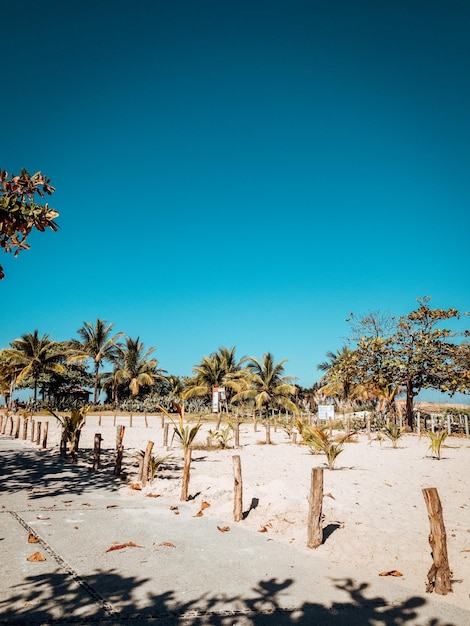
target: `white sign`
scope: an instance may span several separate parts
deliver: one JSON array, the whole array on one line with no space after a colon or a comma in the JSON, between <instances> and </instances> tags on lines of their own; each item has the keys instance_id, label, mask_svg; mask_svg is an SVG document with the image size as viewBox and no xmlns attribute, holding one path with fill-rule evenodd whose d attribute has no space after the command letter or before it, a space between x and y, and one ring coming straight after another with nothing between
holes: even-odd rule
<instances>
[{"instance_id":1,"label":"white sign","mask_svg":"<svg viewBox=\"0 0 470 626\"><path fill-rule=\"evenodd\" d=\"M334 419L335 416L334 405L319 405L318 408L318 417L321 421L322 420Z\"/></svg>"}]
</instances>

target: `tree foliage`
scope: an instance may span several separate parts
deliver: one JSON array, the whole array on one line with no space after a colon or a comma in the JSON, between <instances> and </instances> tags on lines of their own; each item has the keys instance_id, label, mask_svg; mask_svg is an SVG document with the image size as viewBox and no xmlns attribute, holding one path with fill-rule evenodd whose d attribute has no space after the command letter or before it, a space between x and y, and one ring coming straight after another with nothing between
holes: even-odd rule
<instances>
[{"instance_id":1,"label":"tree foliage","mask_svg":"<svg viewBox=\"0 0 470 626\"><path fill-rule=\"evenodd\" d=\"M59 214L55 209L49 207L47 203L41 205L35 201L36 193L42 200L46 195L50 195L56 190L50 184L50 180L44 176L41 172L31 175L23 168L20 175L10 175L4 170L0 170L0 245L6 253L13 252L16 257L21 249L30 249L27 240L29 235L34 228L42 232L47 228L56 231L58 227L55 221ZM4 278L3 269L0 265L0 279Z\"/></svg>"}]
</instances>

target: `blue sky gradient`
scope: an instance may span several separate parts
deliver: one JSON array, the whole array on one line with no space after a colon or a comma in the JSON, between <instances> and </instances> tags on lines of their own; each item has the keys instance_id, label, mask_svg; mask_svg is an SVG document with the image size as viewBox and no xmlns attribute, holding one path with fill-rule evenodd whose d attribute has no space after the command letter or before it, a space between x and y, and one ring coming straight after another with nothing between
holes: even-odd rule
<instances>
[{"instance_id":1,"label":"blue sky gradient","mask_svg":"<svg viewBox=\"0 0 470 626\"><path fill-rule=\"evenodd\" d=\"M43 170L57 190L49 203L60 211L60 232L32 235L30 251L1 257L7 278L1 284L0 347L35 328L57 340L70 339L84 321L107 320L148 347L156 346L160 366L172 374L189 375L194 364L221 346L237 346L238 357L273 352L277 360L287 358L286 372L308 387L320 377L316 367L327 351L341 348L349 331L345 317L378 309L398 316L414 309L417 297L430 295L435 307L469 310L470 98L470 3L465 0L427 1L328 0L323 1L117 0L24 1L20 9L12 3L2 8L3 94L1 100L0 166L10 172Z\"/></svg>"}]
</instances>

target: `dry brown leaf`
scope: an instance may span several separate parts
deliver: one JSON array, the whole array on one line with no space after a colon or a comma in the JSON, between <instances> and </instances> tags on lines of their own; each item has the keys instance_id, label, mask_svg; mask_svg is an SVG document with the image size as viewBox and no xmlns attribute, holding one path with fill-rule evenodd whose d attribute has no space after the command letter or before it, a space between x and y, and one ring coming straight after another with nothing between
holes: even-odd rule
<instances>
[{"instance_id":1,"label":"dry brown leaf","mask_svg":"<svg viewBox=\"0 0 470 626\"><path fill-rule=\"evenodd\" d=\"M46 559L40 552L36 552L28 557L27 556L27 561L32 562L36 562L45 561Z\"/></svg>"},{"instance_id":2,"label":"dry brown leaf","mask_svg":"<svg viewBox=\"0 0 470 626\"><path fill-rule=\"evenodd\" d=\"M131 489L134 490L141 490L142 488L140 484L136 483L132 483L130 486Z\"/></svg>"},{"instance_id":3,"label":"dry brown leaf","mask_svg":"<svg viewBox=\"0 0 470 626\"><path fill-rule=\"evenodd\" d=\"M35 543L39 542L39 541L35 535L31 533L30 533L28 537L28 543Z\"/></svg>"},{"instance_id":4,"label":"dry brown leaf","mask_svg":"<svg viewBox=\"0 0 470 626\"><path fill-rule=\"evenodd\" d=\"M202 501L201 506L201 511L205 510L205 509L210 507L211 506L209 502L206 501Z\"/></svg>"},{"instance_id":5,"label":"dry brown leaf","mask_svg":"<svg viewBox=\"0 0 470 626\"><path fill-rule=\"evenodd\" d=\"M143 546L138 545L131 541L126 543L121 544L117 544L113 543L113 545L105 551L108 552L118 550L128 547L144 548L143 547Z\"/></svg>"},{"instance_id":6,"label":"dry brown leaf","mask_svg":"<svg viewBox=\"0 0 470 626\"><path fill-rule=\"evenodd\" d=\"M157 497L161 497L161 494L157 494L151 493L150 494L146 494L146 497L157 498Z\"/></svg>"},{"instance_id":7,"label":"dry brown leaf","mask_svg":"<svg viewBox=\"0 0 470 626\"><path fill-rule=\"evenodd\" d=\"M175 510L178 510L178 506L174 505L172 505L168 508L173 511Z\"/></svg>"},{"instance_id":8,"label":"dry brown leaf","mask_svg":"<svg viewBox=\"0 0 470 626\"><path fill-rule=\"evenodd\" d=\"M111 504L106 506L107 509L114 508L119 508L119 505L115 504Z\"/></svg>"},{"instance_id":9,"label":"dry brown leaf","mask_svg":"<svg viewBox=\"0 0 470 626\"><path fill-rule=\"evenodd\" d=\"M389 483L383 483L387 486L392 487L393 485Z\"/></svg>"},{"instance_id":10,"label":"dry brown leaf","mask_svg":"<svg viewBox=\"0 0 470 626\"><path fill-rule=\"evenodd\" d=\"M82 503L82 506L86 506L89 507L92 505L89 503Z\"/></svg>"},{"instance_id":11,"label":"dry brown leaf","mask_svg":"<svg viewBox=\"0 0 470 626\"><path fill-rule=\"evenodd\" d=\"M335 500L334 496L329 492L325 494L324 493L324 497L329 497L334 500Z\"/></svg>"},{"instance_id":12,"label":"dry brown leaf","mask_svg":"<svg viewBox=\"0 0 470 626\"><path fill-rule=\"evenodd\" d=\"M258 531L258 532L263 532L261 533L268 532L269 527L270 528L272 528L272 524L271 522L266 522Z\"/></svg>"},{"instance_id":13,"label":"dry brown leaf","mask_svg":"<svg viewBox=\"0 0 470 626\"><path fill-rule=\"evenodd\" d=\"M70 503L74 501L72 500L64 500L61 502L66 503Z\"/></svg>"},{"instance_id":14,"label":"dry brown leaf","mask_svg":"<svg viewBox=\"0 0 470 626\"><path fill-rule=\"evenodd\" d=\"M391 571L386 571L379 573L379 576L390 576L399 577L403 576L403 574L397 570L389 570Z\"/></svg>"},{"instance_id":15,"label":"dry brown leaf","mask_svg":"<svg viewBox=\"0 0 470 626\"><path fill-rule=\"evenodd\" d=\"M49 517L41 516L37 516L37 519L40 520L47 520L51 519Z\"/></svg>"},{"instance_id":16,"label":"dry brown leaf","mask_svg":"<svg viewBox=\"0 0 470 626\"><path fill-rule=\"evenodd\" d=\"M192 517L199 517L203 516L203 514L202 510L199 510L198 513L197 513Z\"/></svg>"},{"instance_id":17,"label":"dry brown leaf","mask_svg":"<svg viewBox=\"0 0 470 626\"><path fill-rule=\"evenodd\" d=\"M217 526L217 529L221 532L226 532L230 531L230 527L226 526Z\"/></svg>"},{"instance_id":18,"label":"dry brown leaf","mask_svg":"<svg viewBox=\"0 0 470 626\"><path fill-rule=\"evenodd\" d=\"M163 542L158 545L163 546L172 547L174 548L176 547L173 543L169 542Z\"/></svg>"},{"instance_id":19,"label":"dry brown leaf","mask_svg":"<svg viewBox=\"0 0 470 626\"><path fill-rule=\"evenodd\" d=\"M462 552L470 552L470 549L464 549L462 550L460 551Z\"/></svg>"}]
</instances>

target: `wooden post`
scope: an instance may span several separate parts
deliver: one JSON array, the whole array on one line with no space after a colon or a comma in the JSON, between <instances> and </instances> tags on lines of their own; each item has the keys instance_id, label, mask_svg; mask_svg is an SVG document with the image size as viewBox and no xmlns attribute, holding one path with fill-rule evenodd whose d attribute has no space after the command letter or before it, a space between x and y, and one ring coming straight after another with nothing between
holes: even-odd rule
<instances>
[{"instance_id":1,"label":"wooden post","mask_svg":"<svg viewBox=\"0 0 470 626\"><path fill-rule=\"evenodd\" d=\"M292 436L292 441L295 446L297 443L297 432L295 431L293 431Z\"/></svg>"},{"instance_id":2,"label":"wooden post","mask_svg":"<svg viewBox=\"0 0 470 626\"><path fill-rule=\"evenodd\" d=\"M116 459L114 468L113 475L117 477L120 475L121 471L122 462L123 456L123 452L124 448L122 444L120 444L117 450Z\"/></svg>"},{"instance_id":3,"label":"wooden post","mask_svg":"<svg viewBox=\"0 0 470 626\"><path fill-rule=\"evenodd\" d=\"M16 419L15 427L14 432L14 438L19 438L20 426L20 421L21 419L19 415Z\"/></svg>"},{"instance_id":4,"label":"wooden post","mask_svg":"<svg viewBox=\"0 0 470 626\"><path fill-rule=\"evenodd\" d=\"M62 428L60 444L60 456L65 459L67 452L67 437L66 433L65 428ZM34 423L33 421L33 425L34 427Z\"/></svg>"},{"instance_id":5,"label":"wooden post","mask_svg":"<svg viewBox=\"0 0 470 626\"><path fill-rule=\"evenodd\" d=\"M12 436L13 432L14 423L13 421L13 417L11 416L9 416L9 425L8 436Z\"/></svg>"},{"instance_id":6,"label":"wooden post","mask_svg":"<svg viewBox=\"0 0 470 626\"><path fill-rule=\"evenodd\" d=\"M466 436L468 439L469 435L469 422L468 415L466 415L464 416L465 424L465 430Z\"/></svg>"},{"instance_id":7,"label":"wooden post","mask_svg":"<svg viewBox=\"0 0 470 626\"><path fill-rule=\"evenodd\" d=\"M266 445L270 445L271 443L270 423L270 421L268 417L265 421L266 439Z\"/></svg>"},{"instance_id":8,"label":"wooden post","mask_svg":"<svg viewBox=\"0 0 470 626\"><path fill-rule=\"evenodd\" d=\"M113 426L116 427L116 419L117 415L116 417L116 412L114 413Z\"/></svg>"},{"instance_id":9,"label":"wooden post","mask_svg":"<svg viewBox=\"0 0 470 626\"><path fill-rule=\"evenodd\" d=\"M452 591L451 584L451 574L448 561L446 538L446 532L443 519L442 508L439 496L436 488L425 488L422 491L426 503L430 525L429 541L432 553L433 563L427 575L428 580L426 591L431 593L434 590L437 594L444 595Z\"/></svg>"},{"instance_id":10,"label":"wooden post","mask_svg":"<svg viewBox=\"0 0 470 626\"><path fill-rule=\"evenodd\" d=\"M36 423L33 418L32 420L31 427L31 442L34 442L35 438L35 431Z\"/></svg>"},{"instance_id":11,"label":"wooden post","mask_svg":"<svg viewBox=\"0 0 470 626\"><path fill-rule=\"evenodd\" d=\"M94 436L94 441L93 464L93 470L98 470L100 466L100 462L101 442L102 438L100 433L96 433Z\"/></svg>"},{"instance_id":12,"label":"wooden post","mask_svg":"<svg viewBox=\"0 0 470 626\"><path fill-rule=\"evenodd\" d=\"M141 482L144 487L147 483L148 477L149 465L151 454L152 449L155 442L149 441L147 445L143 461L142 472L142 477Z\"/></svg>"},{"instance_id":13,"label":"wooden post","mask_svg":"<svg viewBox=\"0 0 470 626\"><path fill-rule=\"evenodd\" d=\"M2 413L0 416L0 433L2 434L4 433L3 428L4 420L4 416Z\"/></svg>"},{"instance_id":14,"label":"wooden post","mask_svg":"<svg viewBox=\"0 0 470 626\"><path fill-rule=\"evenodd\" d=\"M451 419L450 415L447 415L447 425L448 435L451 435Z\"/></svg>"},{"instance_id":15,"label":"wooden post","mask_svg":"<svg viewBox=\"0 0 470 626\"><path fill-rule=\"evenodd\" d=\"M161 428L164 428L165 424L165 417L163 413L161 416Z\"/></svg>"},{"instance_id":16,"label":"wooden post","mask_svg":"<svg viewBox=\"0 0 470 626\"><path fill-rule=\"evenodd\" d=\"M240 423L238 417L238 415L235 424L235 448L239 448L240 446Z\"/></svg>"},{"instance_id":17,"label":"wooden post","mask_svg":"<svg viewBox=\"0 0 470 626\"><path fill-rule=\"evenodd\" d=\"M234 481L234 521L237 522L243 520L242 487L242 479L241 464L241 460L239 455L234 455L232 458L233 463Z\"/></svg>"},{"instance_id":18,"label":"wooden post","mask_svg":"<svg viewBox=\"0 0 470 626\"><path fill-rule=\"evenodd\" d=\"M36 445L40 445L41 437L41 430L42 424L41 422L37 422L36 437Z\"/></svg>"},{"instance_id":19,"label":"wooden post","mask_svg":"<svg viewBox=\"0 0 470 626\"><path fill-rule=\"evenodd\" d=\"M131 412L129 419L129 427L132 428L133 426L133 416Z\"/></svg>"},{"instance_id":20,"label":"wooden post","mask_svg":"<svg viewBox=\"0 0 470 626\"><path fill-rule=\"evenodd\" d=\"M48 429L49 423L48 421L44 423L44 428L42 440L42 448L45 449L46 449L47 445Z\"/></svg>"},{"instance_id":21,"label":"wooden post","mask_svg":"<svg viewBox=\"0 0 470 626\"><path fill-rule=\"evenodd\" d=\"M102 423L102 417L100 413L98 421L98 426L101 427Z\"/></svg>"},{"instance_id":22,"label":"wooden post","mask_svg":"<svg viewBox=\"0 0 470 626\"><path fill-rule=\"evenodd\" d=\"M307 547L312 548L316 548L320 546L323 540L322 517L323 489L323 469L319 468L312 469L311 486L309 500L308 529Z\"/></svg>"},{"instance_id":23,"label":"wooden post","mask_svg":"<svg viewBox=\"0 0 470 626\"><path fill-rule=\"evenodd\" d=\"M184 449L184 466L183 471L182 486L180 500L185 502L188 498L188 494L190 475L190 467L192 451L190 447Z\"/></svg>"},{"instance_id":24,"label":"wooden post","mask_svg":"<svg viewBox=\"0 0 470 626\"><path fill-rule=\"evenodd\" d=\"M370 441L371 438L371 420L370 415L368 412L366 415L366 430L367 436Z\"/></svg>"},{"instance_id":25,"label":"wooden post","mask_svg":"<svg viewBox=\"0 0 470 626\"><path fill-rule=\"evenodd\" d=\"M147 429L148 427L148 421L146 413L144 416L145 426Z\"/></svg>"},{"instance_id":26,"label":"wooden post","mask_svg":"<svg viewBox=\"0 0 470 626\"><path fill-rule=\"evenodd\" d=\"M420 413L418 410L416 414L417 426L417 431L419 437L421 434L421 422Z\"/></svg>"},{"instance_id":27,"label":"wooden post","mask_svg":"<svg viewBox=\"0 0 470 626\"><path fill-rule=\"evenodd\" d=\"M169 428L169 422L168 422L164 424L163 442L163 446L167 448L168 450L168 446Z\"/></svg>"},{"instance_id":28,"label":"wooden post","mask_svg":"<svg viewBox=\"0 0 470 626\"><path fill-rule=\"evenodd\" d=\"M25 418L23 422L23 428L22 439L25 440L27 439L27 435L29 418Z\"/></svg>"},{"instance_id":29,"label":"wooden post","mask_svg":"<svg viewBox=\"0 0 470 626\"><path fill-rule=\"evenodd\" d=\"M116 435L116 451L122 443L125 431L125 426L121 424L117 426Z\"/></svg>"}]
</instances>

